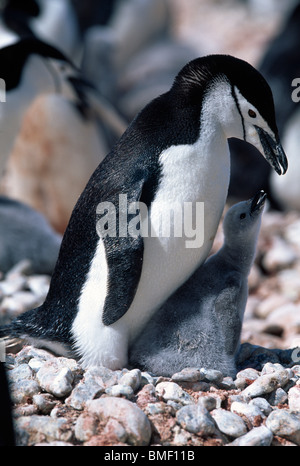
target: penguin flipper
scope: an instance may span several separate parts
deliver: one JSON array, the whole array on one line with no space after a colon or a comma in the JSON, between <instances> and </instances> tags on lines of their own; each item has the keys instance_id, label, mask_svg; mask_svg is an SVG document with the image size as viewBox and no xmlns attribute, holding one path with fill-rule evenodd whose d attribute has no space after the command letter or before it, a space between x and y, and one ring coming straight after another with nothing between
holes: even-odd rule
<instances>
[{"instance_id":1,"label":"penguin flipper","mask_svg":"<svg viewBox=\"0 0 300 466\"><path fill-rule=\"evenodd\" d=\"M108 269L108 289L102 316L102 323L107 326L113 324L125 314L129 308L134 298L139 282L141 274L143 262L144 242L142 234L133 234L133 232L129 232L129 226L132 220L128 214L127 224L128 228L127 234L122 236L118 233L117 237L113 237L107 236L103 239L105 247ZM136 180L131 187L130 195L127 202L140 204L136 209L140 209L141 204L149 208L154 197L156 182L155 176L149 177L143 173Z\"/></svg>"},{"instance_id":2,"label":"penguin flipper","mask_svg":"<svg viewBox=\"0 0 300 466\"><path fill-rule=\"evenodd\" d=\"M142 237L135 238L129 237L124 238L108 238L104 240L107 257L108 268L109 272L108 277L108 293L106 298L102 316L102 323L107 326L113 324L123 316L129 308L134 298L139 281L142 269L144 245Z\"/></svg>"}]
</instances>

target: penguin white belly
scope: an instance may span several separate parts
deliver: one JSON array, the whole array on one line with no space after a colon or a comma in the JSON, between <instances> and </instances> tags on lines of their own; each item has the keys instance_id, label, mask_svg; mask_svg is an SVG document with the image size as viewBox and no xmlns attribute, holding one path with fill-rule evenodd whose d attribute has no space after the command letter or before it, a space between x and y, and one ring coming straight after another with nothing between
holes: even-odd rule
<instances>
[{"instance_id":1,"label":"penguin white belly","mask_svg":"<svg viewBox=\"0 0 300 466\"><path fill-rule=\"evenodd\" d=\"M76 349L81 356L81 361L84 366L101 365L116 369L126 366L127 360L128 343L134 339L157 309L194 271L206 258L210 251L226 199L229 179L229 154L226 139L215 140L215 151L203 154L199 149L200 141L193 145L174 146L161 153L162 177L149 213L149 236L144 238L144 251L142 271L136 294L130 307L124 316L112 325L106 327L102 322L102 314L107 292L108 270L103 242L100 238L84 287L83 287L78 305L78 312L73 324L72 329ZM156 236L159 216L163 219L169 217L170 210L165 208L174 205L179 206L183 214L181 221L182 234L177 237L173 235L174 219L170 222L170 236ZM191 233L192 229L190 219L186 220L184 216L185 203L200 203L198 214L194 219L195 238L185 234L188 225ZM176 222L177 229L180 222ZM209 154L209 164L207 159Z\"/></svg>"},{"instance_id":2,"label":"penguin white belly","mask_svg":"<svg viewBox=\"0 0 300 466\"><path fill-rule=\"evenodd\" d=\"M225 203L229 180L226 176L230 169L229 164L229 158L223 165L224 153L219 158L217 152L205 169L200 159L207 156L199 153L197 145L194 146L182 146L172 147L164 152L161 157L163 167L162 180L150 211L150 221L149 236L144 239L144 249L143 266L139 285L133 302L127 313L119 320L126 322L130 331L129 340L133 341L156 310L199 266L208 257ZM153 233L153 229L156 233L160 225L162 235L156 237ZM189 216L191 204L194 212ZM175 212L174 216L169 214Z\"/></svg>"}]
</instances>

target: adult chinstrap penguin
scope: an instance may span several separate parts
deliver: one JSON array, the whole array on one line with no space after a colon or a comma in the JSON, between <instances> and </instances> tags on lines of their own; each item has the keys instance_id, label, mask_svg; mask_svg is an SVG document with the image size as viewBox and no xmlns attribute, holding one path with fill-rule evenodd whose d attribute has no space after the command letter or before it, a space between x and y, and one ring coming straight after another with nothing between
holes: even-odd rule
<instances>
[{"instance_id":1,"label":"adult chinstrap penguin","mask_svg":"<svg viewBox=\"0 0 300 466\"><path fill-rule=\"evenodd\" d=\"M129 350L129 358L131 365L156 374L170 377L175 373L187 367L203 367L219 370L226 376L236 376L236 358L240 345L240 336L244 312L248 296L248 276L255 257L256 246L266 194L262 190L252 199L235 204L227 212L223 223L224 243L220 250L199 267L186 283L179 288L155 314Z\"/></svg>"},{"instance_id":2,"label":"adult chinstrap penguin","mask_svg":"<svg viewBox=\"0 0 300 466\"><path fill-rule=\"evenodd\" d=\"M2 110L0 116L0 126L2 135L0 139L0 176L4 169L14 144L17 135L21 126L23 116L36 97L45 94L60 94L74 103L74 109L84 116L88 114L89 108L87 95L92 89L91 84L85 81L78 70L63 53L56 48L35 38L29 37L9 46L0 49L0 74L1 82L4 87L5 97L5 102L0 102Z\"/></svg>"},{"instance_id":3,"label":"adult chinstrap penguin","mask_svg":"<svg viewBox=\"0 0 300 466\"><path fill-rule=\"evenodd\" d=\"M180 71L169 91L150 102L135 118L116 145L94 172L76 205L63 238L59 256L45 303L41 307L28 312L16 319L9 328L1 330L1 334L7 333L47 347L54 348L62 354L72 348L85 366L102 365L115 369L127 365L128 344L134 340L153 314L170 295L184 283L208 256L226 200L230 171L230 158L227 141L231 136L242 138L255 145L278 173L286 173L287 160L280 143L276 123L272 93L264 78L248 63L230 56L213 55L193 60ZM119 219L124 213L118 209L120 195L124 195L131 206L138 202L147 207L147 221L153 227L159 218L168 215L167 209L174 204L183 208L186 202L195 207L199 202L204 204L204 215L198 228L203 228L203 241L200 247L186 247L188 234L163 236L159 235L123 235L119 230ZM116 207L116 236L98 235L97 226L99 208L108 204ZM141 229L144 220L141 208Z\"/></svg>"}]
</instances>

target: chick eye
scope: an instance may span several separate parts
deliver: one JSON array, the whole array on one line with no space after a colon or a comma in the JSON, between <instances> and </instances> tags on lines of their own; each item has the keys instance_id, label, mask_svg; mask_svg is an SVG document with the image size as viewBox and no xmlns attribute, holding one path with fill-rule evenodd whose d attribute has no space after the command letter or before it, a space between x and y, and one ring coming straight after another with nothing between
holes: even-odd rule
<instances>
[{"instance_id":1,"label":"chick eye","mask_svg":"<svg viewBox=\"0 0 300 466\"><path fill-rule=\"evenodd\" d=\"M242 219L246 218L246 214L245 213L241 213L243 214L240 214L240 219Z\"/></svg>"},{"instance_id":2,"label":"chick eye","mask_svg":"<svg viewBox=\"0 0 300 466\"><path fill-rule=\"evenodd\" d=\"M248 110L248 115L252 118L256 118L257 114L256 116L256 113L251 109Z\"/></svg>"}]
</instances>

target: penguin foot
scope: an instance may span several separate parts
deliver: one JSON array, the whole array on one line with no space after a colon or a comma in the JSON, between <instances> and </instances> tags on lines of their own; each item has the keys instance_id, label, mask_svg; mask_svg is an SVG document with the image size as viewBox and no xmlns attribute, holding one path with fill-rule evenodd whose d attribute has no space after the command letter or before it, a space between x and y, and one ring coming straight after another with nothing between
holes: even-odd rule
<instances>
[{"instance_id":1,"label":"penguin foot","mask_svg":"<svg viewBox=\"0 0 300 466\"><path fill-rule=\"evenodd\" d=\"M6 339L16 339L21 340L26 344L32 345L39 348L45 348L60 356L70 357L72 354L71 345L64 341L43 325L40 319L41 315L38 308L26 312L14 320L9 325L1 326L0 329L0 338Z\"/></svg>"},{"instance_id":2,"label":"penguin foot","mask_svg":"<svg viewBox=\"0 0 300 466\"><path fill-rule=\"evenodd\" d=\"M126 367L128 363L128 339L126 329L118 322L110 326L106 326L101 323L97 326L88 325L87 321L79 325L79 321L75 320L72 330L74 344L73 346L75 354L77 354L83 368L94 366L104 366L112 370L117 370Z\"/></svg>"}]
</instances>

